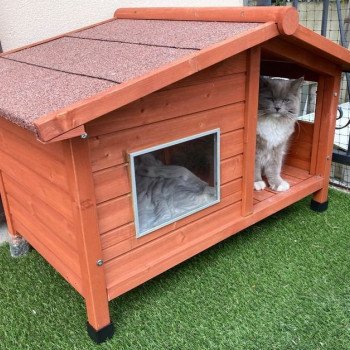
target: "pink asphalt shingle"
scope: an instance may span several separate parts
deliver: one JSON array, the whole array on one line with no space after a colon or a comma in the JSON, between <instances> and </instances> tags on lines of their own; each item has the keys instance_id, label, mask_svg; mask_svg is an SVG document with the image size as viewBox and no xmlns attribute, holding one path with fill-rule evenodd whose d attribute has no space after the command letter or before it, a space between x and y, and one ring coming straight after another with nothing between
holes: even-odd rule
<instances>
[{"instance_id":1,"label":"pink asphalt shingle","mask_svg":"<svg viewBox=\"0 0 350 350\"><path fill-rule=\"evenodd\" d=\"M154 45L180 48L203 49L203 48L231 37L261 25L257 23L208 22L190 21L144 20L115 19L115 20L71 35L75 37L103 40L130 42L140 44Z\"/></svg>"},{"instance_id":2,"label":"pink asphalt shingle","mask_svg":"<svg viewBox=\"0 0 350 350\"><path fill-rule=\"evenodd\" d=\"M16 124L35 132L34 121L38 118L96 94L118 83L122 83L149 73L167 64L192 54L199 50L258 26L259 24L253 23L207 22L143 20L114 20L86 30L12 53L0 58L0 73L1 77L0 92L0 115Z\"/></svg>"},{"instance_id":3,"label":"pink asphalt shingle","mask_svg":"<svg viewBox=\"0 0 350 350\"><path fill-rule=\"evenodd\" d=\"M71 73L91 76L121 83L149 72L159 67L197 51L195 50L188 50L120 43L90 40L84 40L76 38L64 37L56 40L8 55L6 57L14 60L51 68Z\"/></svg>"},{"instance_id":4,"label":"pink asphalt shingle","mask_svg":"<svg viewBox=\"0 0 350 350\"><path fill-rule=\"evenodd\" d=\"M55 111L75 102L86 98L104 90L114 85L113 83L92 78L83 77L36 67L29 65L6 60L0 59L1 84L0 85L0 115L14 123L22 127L35 132L33 121L39 117L51 112Z\"/></svg>"}]
</instances>

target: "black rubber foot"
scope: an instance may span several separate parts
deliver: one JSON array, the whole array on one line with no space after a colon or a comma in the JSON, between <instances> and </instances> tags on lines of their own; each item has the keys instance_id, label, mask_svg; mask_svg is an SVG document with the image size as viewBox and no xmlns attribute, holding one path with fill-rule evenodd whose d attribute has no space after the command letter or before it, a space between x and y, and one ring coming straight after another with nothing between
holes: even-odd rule
<instances>
[{"instance_id":1,"label":"black rubber foot","mask_svg":"<svg viewBox=\"0 0 350 350\"><path fill-rule=\"evenodd\" d=\"M97 331L88 323L87 324L87 330L88 334L93 341L97 344L103 343L104 342L113 337L114 331L114 327L113 323L111 323L103 328Z\"/></svg>"},{"instance_id":2,"label":"black rubber foot","mask_svg":"<svg viewBox=\"0 0 350 350\"><path fill-rule=\"evenodd\" d=\"M323 212L327 210L328 206L328 201L324 202L325 203L320 203L313 200L311 200L310 208L314 211L319 212Z\"/></svg>"}]
</instances>

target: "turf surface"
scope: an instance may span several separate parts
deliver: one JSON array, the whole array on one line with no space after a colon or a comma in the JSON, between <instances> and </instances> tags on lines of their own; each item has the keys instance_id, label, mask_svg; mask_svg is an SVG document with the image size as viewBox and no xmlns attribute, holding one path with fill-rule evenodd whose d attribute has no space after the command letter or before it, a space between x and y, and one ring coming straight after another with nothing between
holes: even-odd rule
<instances>
[{"instance_id":1,"label":"turf surface","mask_svg":"<svg viewBox=\"0 0 350 350\"><path fill-rule=\"evenodd\" d=\"M335 350L350 349L350 195L332 190L330 196L330 207L327 212L320 214L308 210L309 199L304 200L267 219L178 266L110 303L111 315L117 330L113 339L101 345L92 344L85 331L86 316L83 299L34 251L22 259L10 259L7 245L0 248L0 350L29 350L152 349L190 349L279 350L290 349L305 350L328 349Z\"/></svg>"}]
</instances>

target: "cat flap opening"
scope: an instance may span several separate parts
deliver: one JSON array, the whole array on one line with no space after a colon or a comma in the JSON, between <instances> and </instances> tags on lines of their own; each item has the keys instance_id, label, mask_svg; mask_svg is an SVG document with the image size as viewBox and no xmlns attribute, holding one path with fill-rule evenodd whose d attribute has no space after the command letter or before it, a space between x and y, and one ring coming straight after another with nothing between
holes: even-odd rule
<instances>
[{"instance_id":1,"label":"cat flap opening","mask_svg":"<svg viewBox=\"0 0 350 350\"><path fill-rule=\"evenodd\" d=\"M140 237L219 202L220 198L220 129L215 129L136 152L130 154L130 165L136 236Z\"/></svg>"}]
</instances>

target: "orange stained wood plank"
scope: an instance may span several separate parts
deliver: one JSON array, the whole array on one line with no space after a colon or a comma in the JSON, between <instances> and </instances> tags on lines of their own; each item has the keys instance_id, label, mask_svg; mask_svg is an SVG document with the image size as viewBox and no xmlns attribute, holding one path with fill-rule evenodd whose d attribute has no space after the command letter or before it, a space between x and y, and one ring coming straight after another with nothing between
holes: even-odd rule
<instances>
[{"instance_id":1,"label":"orange stained wood plank","mask_svg":"<svg viewBox=\"0 0 350 350\"><path fill-rule=\"evenodd\" d=\"M244 102L240 102L216 107L212 107L212 101L205 99L202 101L203 105L198 105L198 101L192 104L188 99L198 100L198 94L194 93L192 96L187 93L180 93L183 97L182 101L185 101L186 109L179 101L170 103L168 99L163 97L162 93L155 93L134 102L88 124L86 127L88 134L92 137L136 127L186 115L195 114L198 116L220 119L225 125L221 126L227 131L238 129L244 127ZM208 90L203 92L203 95L210 92ZM206 102L210 102L207 107Z\"/></svg>"},{"instance_id":2,"label":"orange stained wood plank","mask_svg":"<svg viewBox=\"0 0 350 350\"><path fill-rule=\"evenodd\" d=\"M243 170L243 155L239 155L232 158L230 158L226 159L221 162L221 183L223 184L232 180L233 179L237 178L242 177Z\"/></svg>"},{"instance_id":3,"label":"orange stained wood plank","mask_svg":"<svg viewBox=\"0 0 350 350\"><path fill-rule=\"evenodd\" d=\"M91 158L93 171L97 171L102 169L120 164L128 161L128 154L137 151L169 142L206 131L220 128L221 133L225 133L225 125L227 125L227 121L220 118L214 118L210 115L197 115L195 114L172 119L155 124L143 126L118 132L90 138L88 140L91 151ZM232 139L232 143L237 144L243 143L239 131L235 131L234 137Z\"/></svg>"},{"instance_id":4,"label":"orange stained wood plank","mask_svg":"<svg viewBox=\"0 0 350 350\"><path fill-rule=\"evenodd\" d=\"M63 150L62 145L56 144L46 146L39 143L31 133L13 124L10 126L0 118L0 147L5 154L13 158L25 167L37 173L41 177L46 179L50 182L55 184L63 190L68 192L68 188L66 176L66 169L64 161ZM6 167L6 163L2 166Z\"/></svg>"},{"instance_id":5,"label":"orange stained wood plank","mask_svg":"<svg viewBox=\"0 0 350 350\"><path fill-rule=\"evenodd\" d=\"M41 231L52 239L59 248L66 249L70 248L73 252L77 251L77 244L75 235L73 229L73 225L71 220L67 218L43 201L32 192L27 189L19 182L15 181L10 177L3 173L3 178L6 192L8 196L10 196L20 204L26 216L42 227ZM12 214L12 209L10 204L10 210Z\"/></svg>"},{"instance_id":6,"label":"orange stained wood plank","mask_svg":"<svg viewBox=\"0 0 350 350\"><path fill-rule=\"evenodd\" d=\"M293 167L286 164L283 167L282 171L283 173L300 179L305 180L311 177L311 176L308 171Z\"/></svg>"},{"instance_id":7,"label":"orange stained wood plank","mask_svg":"<svg viewBox=\"0 0 350 350\"><path fill-rule=\"evenodd\" d=\"M93 122L92 127L86 126L87 133L91 136L99 135L136 126L148 124L173 118L197 113L201 116L206 117L210 117L214 113L219 113L223 112L224 116L219 118L223 121L232 110L239 111L239 106L226 106L245 100L245 74L236 74L216 78L212 81L200 84L188 86L170 90L164 90L156 92L118 110L113 113L113 120L108 119L108 123L102 118ZM233 122L229 118L226 122L227 128ZM222 112L218 107L222 107Z\"/></svg>"},{"instance_id":8,"label":"orange stained wood plank","mask_svg":"<svg viewBox=\"0 0 350 350\"><path fill-rule=\"evenodd\" d=\"M196 222L190 224L171 233L157 240L151 242L117 258L110 261L106 267L109 299L112 299L137 286L177 264L266 217L274 213L316 191L322 187L322 179L316 176L314 176L293 187L288 194L284 193L279 194L255 205L253 214L246 217L240 217L240 203L225 208L219 212L216 212ZM200 226L197 222L201 222Z\"/></svg>"},{"instance_id":9,"label":"orange stained wood plank","mask_svg":"<svg viewBox=\"0 0 350 350\"><path fill-rule=\"evenodd\" d=\"M300 158L287 157L285 161L287 165L298 168L302 170L310 171L310 161L308 160L298 159Z\"/></svg>"},{"instance_id":10,"label":"orange stained wood plank","mask_svg":"<svg viewBox=\"0 0 350 350\"><path fill-rule=\"evenodd\" d=\"M45 244L43 244L42 240L37 238L34 231L37 232L37 228L33 227L33 232L31 232L32 225L31 227L30 222L15 219L14 222L17 230L22 233L26 239L40 254L47 261L54 267L67 282L71 285L83 296L83 290L81 278L78 276L68 267L64 263L61 255L57 254L57 252L49 250ZM26 224L30 225L27 228Z\"/></svg>"},{"instance_id":11,"label":"orange stained wood plank","mask_svg":"<svg viewBox=\"0 0 350 350\"><path fill-rule=\"evenodd\" d=\"M84 125L81 125L64 133L54 138L48 142L46 142L38 140L40 142L44 143L44 144L56 142L68 139L75 137L79 137L86 133Z\"/></svg>"},{"instance_id":12,"label":"orange stained wood plank","mask_svg":"<svg viewBox=\"0 0 350 350\"><path fill-rule=\"evenodd\" d=\"M230 205L241 200L242 196L241 188L242 186L242 179L237 179L226 184L221 187L221 202L212 206L180 220L170 224L150 234L144 236L140 238L136 238L135 228L133 223L128 224L117 229L109 232L101 236L101 240L103 249L104 260L109 260L125 252L159 237L174 230L186 225L191 222L203 217L226 206Z\"/></svg>"},{"instance_id":13,"label":"orange stained wood plank","mask_svg":"<svg viewBox=\"0 0 350 350\"><path fill-rule=\"evenodd\" d=\"M101 240L103 249L105 249L129 238L135 235L135 227L133 222L132 222L105 233L101 235ZM242 179L240 178L221 186L221 197L223 198L234 194L238 196L241 191L242 185ZM172 226L176 227L177 224L173 222Z\"/></svg>"},{"instance_id":14,"label":"orange stained wood plank","mask_svg":"<svg viewBox=\"0 0 350 350\"><path fill-rule=\"evenodd\" d=\"M93 174L94 179L96 199L97 203L100 203L123 195L131 191L131 187L130 183L128 165L123 163L122 165L116 166L99 171Z\"/></svg>"},{"instance_id":15,"label":"orange stained wood plank","mask_svg":"<svg viewBox=\"0 0 350 350\"><path fill-rule=\"evenodd\" d=\"M64 162L65 158L64 149L61 144L50 144L44 145L38 141L34 134L30 131L19 126L1 117L0 122L1 137L0 139L4 146L9 147L13 147L13 140L17 141L19 138L21 143L26 144L28 148L33 149L33 154L37 155L37 152L42 152L44 157L46 156L60 162Z\"/></svg>"},{"instance_id":16,"label":"orange stained wood plank","mask_svg":"<svg viewBox=\"0 0 350 350\"><path fill-rule=\"evenodd\" d=\"M99 228L100 233L106 232L114 228L125 224L129 222L133 221L132 199L130 195L125 195L100 204L97 207L98 218Z\"/></svg>"},{"instance_id":17,"label":"orange stained wood plank","mask_svg":"<svg viewBox=\"0 0 350 350\"><path fill-rule=\"evenodd\" d=\"M315 175L316 173L317 155L318 151L318 147L322 117L323 102L324 84L324 77L320 76L318 80L317 91L316 106L315 111L314 128L312 142L312 150L310 168L310 174Z\"/></svg>"},{"instance_id":18,"label":"orange stained wood plank","mask_svg":"<svg viewBox=\"0 0 350 350\"><path fill-rule=\"evenodd\" d=\"M198 52L164 66L143 76L111 88L91 97L60 110L37 119L34 124L37 130L39 139L43 141L49 141L61 134L86 123L98 117L110 112L142 97L206 68L276 36L280 34L274 22L269 22L258 27L238 35L233 38L211 46Z\"/></svg>"},{"instance_id":19,"label":"orange stained wood plank","mask_svg":"<svg viewBox=\"0 0 350 350\"><path fill-rule=\"evenodd\" d=\"M186 225L191 222L199 219L204 217L225 207L233 204L241 200L242 196L240 191L234 194L224 197L219 204L214 205L178 221L172 224L166 226L150 234L144 236L140 238L135 238L135 233L128 239L124 240L119 243L108 248L103 251L103 255L105 262L138 247L148 242Z\"/></svg>"},{"instance_id":20,"label":"orange stained wood plank","mask_svg":"<svg viewBox=\"0 0 350 350\"><path fill-rule=\"evenodd\" d=\"M33 218L24 204L10 194L8 194L8 198L15 225L16 231L25 238L27 239L26 233L20 231L17 225L20 222L31 231L32 236L41 242L42 246L46 249L52 252L62 260L62 262L71 273L80 278L81 274L78 255L75 249L74 250L59 237L48 230L37 218Z\"/></svg>"},{"instance_id":21,"label":"orange stained wood plank","mask_svg":"<svg viewBox=\"0 0 350 350\"><path fill-rule=\"evenodd\" d=\"M270 191L266 190L261 190L263 191L254 191L253 194L253 198L259 202L271 197L274 196L274 193Z\"/></svg>"},{"instance_id":22,"label":"orange stained wood plank","mask_svg":"<svg viewBox=\"0 0 350 350\"><path fill-rule=\"evenodd\" d=\"M71 196L65 191L45 177L43 177L31 169L35 168L35 157L33 160L33 167L28 167L21 162L16 160L16 155L14 158L9 154L5 153L0 150L0 160L3 173L22 185L29 192L41 199L45 203L54 209L69 220L73 221L72 205L73 205Z\"/></svg>"},{"instance_id":23,"label":"orange stained wood plank","mask_svg":"<svg viewBox=\"0 0 350 350\"><path fill-rule=\"evenodd\" d=\"M350 54L349 50L329 40L322 36L317 34L311 30L303 26L299 26L293 36L287 39L295 43L303 43L316 55L321 55L335 62L340 65L342 70L347 71L350 69Z\"/></svg>"},{"instance_id":24,"label":"orange stained wood plank","mask_svg":"<svg viewBox=\"0 0 350 350\"><path fill-rule=\"evenodd\" d=\"M4 184L3 177L3 173L4 172L0 171L0 190L1 200L3 207L5 215L7 227L7 229L10 235L14 236L16 233L15 231L12 217L8 200L7 195Z\"/></svg>"},{"instance_id":25,"label":"orange stained wood plank","mask_svg":"<svg viewBox=\"0 0 350 350\"><path fill-rule=\"evenodd\" d=\"M288 182L291 187L294 186L303 181L303 180L287 174L283 173L282 174L282 178Z\"/></svg>"},{"instance_id":26,"label":"orange stained wood plank","mask_svg":"<svg viewBox=\"0 0 350 350\"><path fill-rule=\"evenodd\" d=\"M299 65L305 67L314 71L321 74L335 75L338 71L339 68L333 63L324 58L320 57L315 58L315 54L306 48L302 47L297 47L291 43L281 39L282 38L275 38L263 44L263 48L281 57L283 57L295 62Z\"/></svg>"},{"instance_id":27,"label":"orange stained wood plank","mask_svg":"<svg viewBox=\"0 0 350 350\"><path fill-rule=\"evenodd\" d=\"M130 192L124 195L101 203L97 205L98 220L100 233L104 233L133 221L133 215L132 198ZM221 184L224 184L242 176L242 154L228 159L221 162Z\"/></svg>"},{"instance_id":28,"label":"orange stained wood plank","mask_svg":"<svg viewBox=\"0 0 350 350\"><path fill-rule=\"evenodd\" d=\"M77 240L80 248L79 251L80 262L83 280L83 291L85 299L88 319L89 324L97 331L110 324L110 319L108 305L104 267L97 263L102 257L102 253L96 208L96 203L93 180L91 169L88 143L86 139L75 138L70 141L71 163L71 170L70 177L72 181L71 186L76 203L75 212L75 228L77 236Z\"/></svg>"},{"instance_id":29,"label":"orange stained wood plank","mask_svg":"<svg viewBox=\"0 0 350 350\"><path fill-rule=\"evenodd\" d=\"M199 84L207 82L219 77L229 75L246 72L246 60L247 52L242 52L232 57L230 57L218 63L190 76L163 88L162 90L167 90L187 86Z\"/></svg>"},{"instance_id":30,"label":"orange stained wood plank","mask_svg":"<svg viewBox=\"0 0 350 350\"><path fill-rule=\"evenodd\" d=\"M231 132L222 135L220 139L220 151L221 155L220 157L221 159L225 159L233 156L239 154L243 153L243 136L244 132L243 129L242 129Z\"/></svg>"},{"instance_id":31,"label":"orange stained wood plank","mask_svg":"<svg viewBox=\"0 0 350 350\"><path fill-rule=\"evenodd\" d=\"M123 8L116 10L114 17L122 19L153 19L176 20L205 21L221 21L244 22L267 22L271 21L277 23L278 27L282 34L292 35L298 27L299 23L299 16L297 11L291 7L277 7L273 6L267 7L263 7L215 7L193 8L186 7L182 8Z\"/></svg>"},{"instance_id":32,"label":"orange stained wood plank","mask_svg":"<svg viewBox=\"0 0 350 350\"><path fill-rule=\"evenodd\" d=\"M183 254L189 246L194 246L196 243L201 241L203 236L210 236L216 233L223 224L228 224L232 218L240 214L240 203L238 202L191 223L172 232L137 248L128 253L121 256L106 263L106 271L107 285L109 290L115 285L124 280L128 280L136 275L145 275L149 278L148 270L153 270L159 263L171 260L177 254Z\"/></svg>"},{"instance_id":33,"label":"orange stained wood plank","mask_svg":"<svg viewBox=\"0 0 350 350\"><path fill-rule=\"evenodd\" d=\"M260 66L261 52L260 47L249 49L247 60L247 76L246 93L245 116L245 121L243 143L244 141L243 154L243 183L242 214L244 216L251 214L253 210L253 198L254 176L255 157L256 147L256 138L257 118L258 104L259 88Z\"/></svg>"},{"instance_id":34,"label":"orange stained wood plank","mask_svg":"<svg viewBox=\"0 0 350 350\"><path fill-rule=\"evenodd\" d=\"M127 164L120 164L122 165L115 166L98 171L93 174L94 180L96 197L97 203L101 203L128 193L131 191L129 172ZM239 141L241 137L240 132L236 133L228 133L223 135L221 143L222 155L223 160L232 156L243 152L242 142L241 144Z\"/></svg>"},{"instance_id":35,"label":"orange stained wood plank","mask_svg":"<svg viewBox=\"0 0 350 350\"><path fill-rule=\"evenodd\" d=\"M318 150L316 168L316 174L323 177L323 186L322 190L315 194L313 198L316 202L323 203L328 199L328 187L330 172L332 157L334 136L336 121L336 117L338 105L341 77L341 71L335 77L326 77L324 81L323 100L321 117Z\"/></svg>"}]
</instances>

